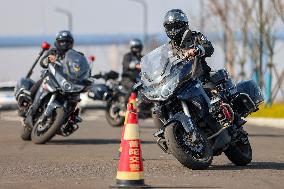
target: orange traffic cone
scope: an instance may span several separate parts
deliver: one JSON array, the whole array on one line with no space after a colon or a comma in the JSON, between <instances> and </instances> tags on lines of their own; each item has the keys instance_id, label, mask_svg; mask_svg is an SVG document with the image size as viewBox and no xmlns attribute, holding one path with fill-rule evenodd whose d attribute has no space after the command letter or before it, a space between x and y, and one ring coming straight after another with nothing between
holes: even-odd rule
<instances>
[{"instance_id":1,"label":"orange traffic cone","mask_svg":"<svg viewBox=\"0 0 284 189\"><path fill-rule=\"evenodd\" d=\"M137 94L134 92L132 92L128 100L128 105L129 103L134 104L132 105L136 108L134 109L137 109Z\"/></svg>"},{"instance_id":2,"label":"orange traffic cone","mask_svg":"<svg viewBox=\"0 0 284 189\"><path fill-rule=\"evenodd\" d=\"M136 110L137 106L136 108L137 100L137 94L134 92L132 92L128 100L127 106L127 110L125 114L124 126L123 126L122 130L122 134L121 141L119 149L119 157L121 152L122 152L122 146L124 135L125 125L127 124L128 114L128 113L130 110L129 108L131 104L133 105L135 110Z\"/></svg>"},{"instance_id":3,"label":"orange traffic cone","mask_svg":"<svg viewBox=\"0 0 284 189\"><path fill-rule=\"evenodd\" d=\"M144 184L144 175L142 157L142 153L140 143L140 139L138 125L137 113L134 108L134 106L130 103L128 110L129 110L127 118L127 122L125 126L122 141L122 151L120 157L117 174L116 181L116 185L113 187L122 188L145 188L150 187Z\"/></svg>"},{"instance_id":4,"label":"orange traffic cone","mask_svg":"<svg viewBox=\"0 0 284 189\"><path fill-rule=\"evenodd\" d=\"M123 125L122 132L121 141L119 149L119 156L120 158L120 154L122 151L122 147L124 136L125 127L127 123L128 115L128 114L131 109L130 110L130 105L128 102L127 106L127 110L125 114L124 127Z\"/></svg>"}]
</instances>

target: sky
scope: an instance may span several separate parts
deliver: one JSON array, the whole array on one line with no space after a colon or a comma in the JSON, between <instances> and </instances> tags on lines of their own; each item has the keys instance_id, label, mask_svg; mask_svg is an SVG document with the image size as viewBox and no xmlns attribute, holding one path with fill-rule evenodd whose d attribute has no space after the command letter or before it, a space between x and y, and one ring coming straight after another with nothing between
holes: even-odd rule
<instances>
[{"instance_id":1,"label":"sky","mask_svg":"<svg viewBox=\"0 0 284 189\"><path fill-rule=\"evenodd\" d=\"M73 18L73 33L78 35L91 34L126 34L130 33L141 34L143 31L143 10L141 5L131 0L0 0L0 21L1 25L0 32L0 36L21 36L44 35L54 35L60 30L67 28L67 20L66 16L55 11L56 8L63 8L72 12ZM24 76L39 52L39 48L33 47L27 48L0 48L0 81L14 80L18 80L19 77ZM190 0L145 0L148 6L148 33L163 33L164 31L162 24L165 13L172 8L181 8L189 15L198 15L198 1ZM103 71L110 68L120 70L121 68L122 55L128 51L128 46L114 47L76 47L74 48L85 53L86 55L95 54L97 58L94 68L96 72ZM38 76L40 67L35 72ZM192 19L191 25L197 23Z\"/></svg>"},{"instance_id":2,"label":"sky","mask_svg":"<svg viewBox=\"0 0 284 189\"><path fill-rule=\"evenodd\" d=\"M141 5L132 0L0 0L0 22L1 24L0 35L27 35L52 34L67 27L67 18L62 14L55 11L56 8L63 8L72 12L73 18L73 31L77 34L102 34L125 33L141 33L142 31L143 10ZM195 15L198 14L199 1L189 0L145 0L148 6L149 17L148 18L148 23L149 33L159 33L163 32L162 24L163 16L169 9L176 8L180 8L191 15Z\"/></svg>"},{"instance_id":3,"label":"sky","mask_svg":"<svg viewBox=\"0 0 284 189\"><path fill-rule=\"evenodd\" d=\"M0 36L21 36L44 35L54 35L60 30L67 28L67 20L66 16L55 11L56 8L63 8L72 12L73 18L73 32L75 35L94 34L141 34L143 31L143 17L142 6L133 0L0 0ZM165 13L172 8L180 8L188 15L190 28L194 30L200 30L199 24L200 8L200 0L144 0L148 6L148 33L165 33L162 24ZM0 81L7 81L11 80L15 81L26 74L39 52L40 47L30 47L28 48L0 48ZM110 69L121 70L122 55L129 50L127 45L117 47L115 46L104 47L98 46L75 47L75 49L83 52L87 55L96 55L96 61L93 69L93 73L97 73L101 71L106 71ZM212 57L207 59L209 64L213 69L219 69L224 66L224 62L222 44L214 43L215 51ZM277 49L283 49L277 51L275 58L275 62L280 69L284 68L282 62L284 58L283 48L284 44L282 41L281 44L277 44ZM205 35L211 31L220 31L220 24L213 22L206 27ZM38 67L34 74L38 77L40 69ZM245 70L251 70L251 65L247 64ZM283 23L279 26L283 28Z\"/></svg>"}]
</instances>

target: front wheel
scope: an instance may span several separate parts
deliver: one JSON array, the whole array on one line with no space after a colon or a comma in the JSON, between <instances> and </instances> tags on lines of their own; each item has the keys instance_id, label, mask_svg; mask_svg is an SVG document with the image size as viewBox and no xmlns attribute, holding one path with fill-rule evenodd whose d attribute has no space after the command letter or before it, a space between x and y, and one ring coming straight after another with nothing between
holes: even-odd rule
<instances>
[{"instance_id":1,"label":"front wheel","mask_svg":"<svg viewBox=\"0 0 284 189\"><path fill-rule=\"evenodd\" d=\"M20 134L22 140L26 141L30 141L31 139L31 128L30 130L27 126L23 126Z\"/></svg>"},{"instance_id":2,"label":"front wheel","mask_svg":"<svg viewBox=\"0 0 284 189\"><path fill-rule=\"evenodd\" d=\"M238 166L245 166L250 163L251 163L252 159L252 149L248 139L247 133L242 135L242 140L240 140L234 144L229 147L229 148L225 150L225 154L231 162Z\"/></svg>"},{"instance_id":3,"label":"front wheel","mask_svg":"<svg viewBox=\"0 0 284 189\"><path fill-rule=\"evenodd\" d=\"M108 103L107 105L105 114L107 122L112 126L115 127L119 127L123 126L125 118L124 116L126 109L125 102L125 98L121 96L117 98L119 99L115 99Z\"/></svg>"},{"instance_id":4,"label":"front wheel","mask_svg":"<svg viewBox=\"0 0 284 189\"><path fill-rule=\"evenodd\" d=\"M203 133L199 130L193 135L187 134L182 126L179 122L174 122L166 127L165 132L165 137L169 148L171 152L181 164L187 167L195 170L199 170L208 168L211 164L213 158L213 154L212 149L209 142Z\"/></svg>"},{"instance_id":5,"label":"front wheel","mask_svg":"<svg viewBox=\"0 0 284 189\"><path fill-rule=\"evenodd\" d=\"M65 117L65 113L63 109L64 108L57 108L53 113L50 119L49 117L44 123L41 121L37 121L32 130L31 137L32 141L36 144L43 144L49 141L55 135L58 130L64 123Z\"/></svg>"}]
</instances>

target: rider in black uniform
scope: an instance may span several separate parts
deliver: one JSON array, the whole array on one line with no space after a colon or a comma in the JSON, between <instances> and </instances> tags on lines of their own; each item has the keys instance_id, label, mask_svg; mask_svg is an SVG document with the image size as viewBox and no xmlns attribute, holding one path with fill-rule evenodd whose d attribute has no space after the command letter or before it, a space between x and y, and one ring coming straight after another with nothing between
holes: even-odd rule
<instances>
[{"instance_id":1,"label":"rider in black uniform","mask_svg":"<svg viewBox=\"0 0 284 189\"><path fill-rule=\"evenodd\" d=\"M167 35L170 39L169 45L173 52L175 56L182 58L186 57L187 58L194 57L199 54L200 60L197 66L196 75L203 83L210 79L210 74L211 68L207 64L205 60L206 57L210 57L213 53L214 49L211 43L202 33L195 31L190 30L188 24L188 19L186 15L182 10L178 9L172 9L165 14L163 25ZM230 141L230 137L227 130L223 130L218 136L213 146L215 150L222 149L228 145ZM210 116L206 116L205 122L209 125L211 129L215 132L219 131L222 127L215 119ZM194 45L196 41L197 45Z\"/></svg>"},{"instance_id":2,"label":"rider in black uniform","mask_svg":"<svg viewBox=\"0 0 284 189\"><path fill-rule=\"evenodd\" d=\"M122 63L123 67L122 78L122 84L129 92L134 84L135 84L136 80L139 76L140 70L141 70L140 63L142 56L143 45L141 41L138 39L134 39L130 41L130 52L124 55L123 61Z\"/></svg>"},{"instance_id":3,"label":"rider in black uniform","mask_svg":"<svg viewBox=\"0 0 284 189\"><path fill-rule=\"evenodd\" d=\"M49 63L53 63L57 60L59 61L63 60L67 51L73 48L74 40L74 39L70 31L69 31L64 30L57 33L56 38L54 44L55 47L50 49L46 53L42 58L40 62L40 64L43 68L47 68L47 67ZM43 80L44 79L40 79L34 84L30 91L31 93L31 97L33 100L35 96L37 91L39 88Z\"/></svg>"}]
</instances>

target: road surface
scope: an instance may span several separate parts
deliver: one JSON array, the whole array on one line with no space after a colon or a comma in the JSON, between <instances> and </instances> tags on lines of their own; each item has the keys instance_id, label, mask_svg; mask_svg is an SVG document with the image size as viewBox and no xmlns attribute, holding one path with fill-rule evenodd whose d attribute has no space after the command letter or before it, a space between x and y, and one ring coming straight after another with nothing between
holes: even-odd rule
<instances>
[{"instance_id":1,"label":"road surface","mask_svg":"<svg viewBox=\"0 0 284 189\"><path fill-rule=\"evenodd\" d=\"M20 128L20 121L16 116L3 113L0 116L0 189L25 189L45 189L49 188L56 189L90 188L94 189L106 188L115 183L116 169L118 161L116 160L121 134L120 128L112 128L107 124L101 111L87 112L86 121L82 123L78 131L69 137L65 138L59 136L54 138L52 141L44 145L35 145L30 142L25 142L21 140L19 136ZM142 146L142 151L144 159L145 179L145 183L157 188L251 188L284 188L284 129L248 126L247 127L253 149L253 161L251 165L244 167L237 167L231 164L224 155L219 156L214 158L212 165L208 170L196 171L191 170L184 167L175 160L171 155L163 153L156 144L152 134L155 130L150 119L145 121L140 121L141 135L143 141Z\"/></svg>"}]
</instances>

